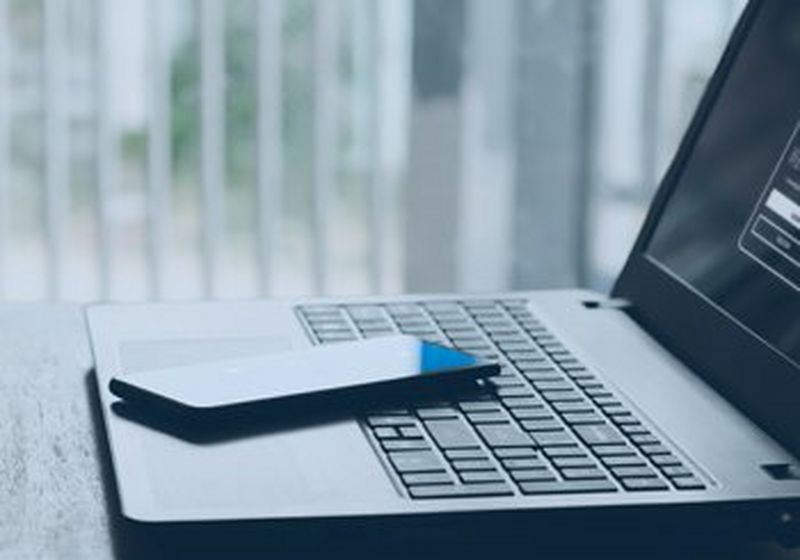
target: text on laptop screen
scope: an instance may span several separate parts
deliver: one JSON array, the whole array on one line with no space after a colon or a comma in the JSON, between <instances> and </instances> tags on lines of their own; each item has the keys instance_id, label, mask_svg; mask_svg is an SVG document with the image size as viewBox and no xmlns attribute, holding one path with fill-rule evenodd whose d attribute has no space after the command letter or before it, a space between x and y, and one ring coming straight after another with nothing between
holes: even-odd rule
<instances>
[{"instance_id":1,"label":"text on laptop screen","mask_svg":"<svg viewBox=\"0 0 800 560\"><path fill-rule=\"evenodd\" d=\"M645 252L651 260L704 297L796 364L800 364L800 2L789 0L769 0L762 5L681 174Z\"/></svg>"}]
</instances>

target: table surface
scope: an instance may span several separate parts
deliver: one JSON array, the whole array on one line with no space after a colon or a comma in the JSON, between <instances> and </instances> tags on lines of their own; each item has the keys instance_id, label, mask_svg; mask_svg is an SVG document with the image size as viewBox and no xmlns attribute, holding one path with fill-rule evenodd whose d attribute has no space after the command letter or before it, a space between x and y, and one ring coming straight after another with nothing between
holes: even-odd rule
<instances>
[{"instance_id":1,"label":"table surface","mask_svg":"<svg viewBox=\"0 0 800 560\"><path fill-rule=\"evenodd\" d=\"M82 558L141 557L124 534L126 528L117 511L102 428L99 424L90 373L93 364L82 308L77 305L20 304L0 306L0 332L4 333L0 351L0 537L0 558ZM790 553L766 543L751 543L721 552L726 558L800 559L800 553ZM690 554L681 557L723 557L715 553Z\"/></svg>"}]
</instances>

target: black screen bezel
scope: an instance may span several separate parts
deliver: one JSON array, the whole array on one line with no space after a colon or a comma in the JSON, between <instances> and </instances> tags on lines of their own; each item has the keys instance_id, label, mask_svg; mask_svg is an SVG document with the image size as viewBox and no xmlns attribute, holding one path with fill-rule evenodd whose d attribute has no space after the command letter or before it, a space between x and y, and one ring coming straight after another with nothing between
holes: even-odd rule
<instances>
[{"instance_id":1,"label":"black screen bezel","mask_svg":"<svg viewBox=\"0 0 800 560\"><path fill-rule=\"evenodd\" d=\"M743 13L678 150L660 186L630 255L612 290L613 297L626 299L632 303L630 315L672 352L769 433L796 454L800 454L800 410L796 398L800 393L800 370L786 357L659 265L647 253L651 238L728 76L732 65L746 40L756 16L766 0L751 0Z\"/></svg>"}]
</instances>

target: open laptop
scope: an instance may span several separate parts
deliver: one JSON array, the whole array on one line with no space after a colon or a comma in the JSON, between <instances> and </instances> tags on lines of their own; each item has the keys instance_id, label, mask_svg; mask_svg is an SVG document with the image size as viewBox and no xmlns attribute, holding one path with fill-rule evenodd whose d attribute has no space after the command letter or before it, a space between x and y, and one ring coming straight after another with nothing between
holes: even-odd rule
<instances>
[{"instance_id":1,"label":"open laptop","mask_svg":"<svg viewBox=\"0 0 800 560\"><path fill-rule=\"evenodd\" d=\"M638 240L610 295L577 290L380 298L92 306L88 311L99 392L123 514L143 522L263 521L379 520L429 526L441 520L455 520L462 527L487 519L567 521L573 514L587 521L669 519L704 526L725 519L739 528L774 530L792 522L800 495L800 275L800 4L795 0L767 0L750 2L651 209ZM219 441L199 441L151 428L114 410L109 378L137 371L392 334L403 333L451 345L503 363L503 375L494 381L494 391L460 400L374 411L360 417L254 433Z\"/></svg>"}]
</instances>

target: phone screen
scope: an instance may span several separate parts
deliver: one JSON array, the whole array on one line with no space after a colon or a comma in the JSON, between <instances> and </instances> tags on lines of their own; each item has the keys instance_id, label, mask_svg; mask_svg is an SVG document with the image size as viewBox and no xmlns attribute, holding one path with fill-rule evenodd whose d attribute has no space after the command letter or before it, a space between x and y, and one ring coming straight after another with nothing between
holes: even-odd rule
<instances>
[{"instance_id":1,"label":"phone screen","mask_svg":"<svg viewBox=\"0 0 800 560\"><path fill-rule=\"evenodd\" d=\"M301 397L305 395L321 395L381 388L402 390L417 383L440 384L448 379L463 381L499 374L499 366L462 352L406 336L399 336L336 344L251 358L133 373L113 379L109 388L127 401L162 399L190 408L205 410Z\"/></svg>"}]
</instances>

